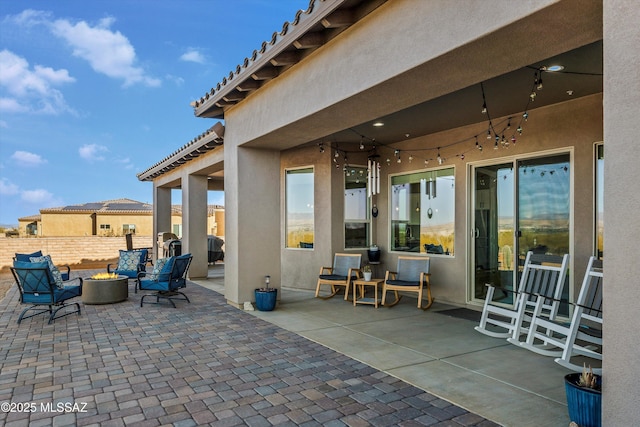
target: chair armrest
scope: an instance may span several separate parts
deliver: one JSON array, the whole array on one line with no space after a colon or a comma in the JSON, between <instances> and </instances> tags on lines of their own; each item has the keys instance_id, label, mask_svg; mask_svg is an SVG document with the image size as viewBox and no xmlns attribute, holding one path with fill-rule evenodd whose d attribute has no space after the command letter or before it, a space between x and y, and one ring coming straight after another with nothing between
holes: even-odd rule
<instances>
[{"instance_id":1,"label":"chair armrest","mask_svg":"<svg viewBox=\"0 0 640 427\"><path fill-rule=\"evenodd\" d=\"M332 274L333 267L322 267L321 266L319 275L326 274L324 273Z\"/></svg>"},{"instance_id":2,"label":"chair armrest","mask_svg":"<svg viewBox=\"0 0 640 427\"><path fill-rule=\"evenodd\" d=\"M486 288L487 287L491 287L502 291L507 293L518 294L521 292L512 289L508 289L501 286L496 285L489 283L485 283Z\"/></svg>"},{"instance_id":3,"label":"chair armrest","mask_svg":"<svg viewBox=\"0 0 640 427\"><path fill-rule=\"evenodd\" d=\"M385 282L389 279L395 279L397 275L397 272L393 271L391 271L387 270L385 274Z\"/></svg>"},{"instance_id":4,"label":"chair armrest","mask_svg":"<svg viewBox=\"0 0 640 427\"><path fill-rule=\"evenodd\" d=\"M64 265L60 266L56 266L62 273L62 269L65 269L65 267L67 271L66 272L67 275L71 273L70 272L71 269L69 265Z\"/></svg>"},{"instance_id":5,"label":"chair armrest","mask_svg":"<svg viewBox=\"0 0 640 427\"><path fill-rule=\"evenodd\" d=\"M115 265L117 268L117 264L107 264L107 271L110 275L112 272L111 268Z\"/></svg>"}]
</instances>

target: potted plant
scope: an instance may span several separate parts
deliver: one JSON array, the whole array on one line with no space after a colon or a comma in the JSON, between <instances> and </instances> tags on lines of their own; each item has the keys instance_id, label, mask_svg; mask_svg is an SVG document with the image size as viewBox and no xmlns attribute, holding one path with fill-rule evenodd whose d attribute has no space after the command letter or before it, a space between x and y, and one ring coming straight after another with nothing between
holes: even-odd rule
<instances>
[{"instance_id":1,"label":"potted plant","mask_svg":"<svg viewBox=\"0 0 640 427\"><path fill-rule=\"evenodd\" d=\"M587 368L585 364L582 373L572 373L565 376L565 388L570 420L581 427L601 427L601 376L593 373L592 367Z\"/></svg>"},{"instance_id":2,"label":"potted plant","mask_svg":"<svg viewBox=\"0 0 640 427\"><path fill-rule=\"evenodd\" d=\"M366 264L363 268L363 272L364 280L366 281L370 281L372 277L372 269L370 265L368 264Z\"/></svg>"},{"instance_id":3,"label":"potted plant","mask_svg":"<svg viewBox=\"0 0 640 427\"><path fill-rule=\"evenodd\" d=\"M265 287L255 289L255 294L256 306L258 310L263 311L273 311L275 307L277 298L277 289L270 287L270 276L266 275L264 279L265 283Z\"/></svg>"}]
</instances>

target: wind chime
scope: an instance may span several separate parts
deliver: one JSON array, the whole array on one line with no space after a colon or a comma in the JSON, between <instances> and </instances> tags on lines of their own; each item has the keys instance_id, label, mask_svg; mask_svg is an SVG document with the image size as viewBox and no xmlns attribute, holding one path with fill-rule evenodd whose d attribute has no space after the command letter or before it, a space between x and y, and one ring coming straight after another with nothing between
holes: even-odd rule
<instances>
[{"instance_id":1,"label":"wind chime","mask_svg":"<svg viewBox=\"0 0 640 427\"><path fill-rule=\"evenodd\" d=\"M380 163L374 160L370 159L368 161L367 174L368 186L367 184L368 192L368 197L370 198L374 195L379 194L380 190Z\"/></svg>"}]
</instances>

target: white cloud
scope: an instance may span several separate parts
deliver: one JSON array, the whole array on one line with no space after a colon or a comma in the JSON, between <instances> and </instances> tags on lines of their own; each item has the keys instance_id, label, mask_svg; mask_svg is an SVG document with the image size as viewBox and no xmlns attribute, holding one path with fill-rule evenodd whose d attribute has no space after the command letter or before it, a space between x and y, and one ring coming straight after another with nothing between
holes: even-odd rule
<instances>
[{"instance_id":1,"label":"white cloud","mask_svg":"<svg viewBox=\"0 0 640 427\"><path fill-rule=\"evenodd\" d=\"M101 161L105 160L105 157L101 154L109 152L107 147L101 145L95 144L85 144L79 148L79 155L84 159L90 162Z\"/></svg>"},{"instance_id":2,"label":"white cloud","mask_svg":"<svg viewBox=\"0 0 640 427\"><path fill-rule=\"evenodd\" d=\"M3 179L0 179L0 194L3 195L14 195L19 193L19 187L11 182L5 178L1 178Z\"/></svg>"},{"instance_id":3,"label":"white cloud","mask_svg":"<svg viewBox=\"0 0 640 427\"><path fill-rule=\"evenodd\" d=\"M58 206L62 204L61 200L57 198L51 193L49 191L42 189L37 189L33 190L27 190L23 191L21 195L21 199L25 202L37 205L43 208L47 207Z\"/></svg>"},{"instance_id":4,"label":"white cloud","mask_svg":"<svg viewBox=\"0 0 640 427\"><path fill-rule=\"evenodd\" d=\"M188 62L193 62L201 64L203 64L206 62L205 58L203 54L197 50L193 48L189 48L182 56L181 54L180 60Z\"/></svg>"},{"instance_id":5,"label":"white cloud","mask_svg":"<svg viewBox=\"0 0 640 427\"><path fill-rule=\"evenodd\" d=\"M28 27L45 23L50 19L51 14L50 12L27 9L17 15L11 16L5 18L14 22L19 25Z\"/></svg>"},{"instance_id":6,"label":"white cloud","mask_svg":"<svg viewBox=\"0 0 640 427\"><path fill-rule=\"evenodd\" d=\"M31 112L57 115L66 112L75 113L67 104L61 92L54 87L75 82L66 69L53 70L53 68L36 65L31 69L27 60L4 48L0 53L0 88L10 96L0 97L0 112L18 113L23 112Z\"/></svg>"},{"instance_id":7,"label":"white cloud","mask_svg":"<svg viewBox=\"0 0 640 427\"><path fill-rule=\"evenodd\" d=\"M16 151L11 157L11 159L15 160L18 164L30 167L34 166L38 166L47 162L47 161L37 154L32 153L25 151Z\"/></svg>"},{"instance_id":8,"label":"white cloud","mask_svg":"<svg viewBox=\"0 0 640 427\"><path fill-rule=\"evenodd\" d=\"M110 26L114 23L114 18L103 18L94 28L84 21L73 24L69 20L60 19L53 22L51 27L54 34L63 39L73 48L73 55L88 61L92 68L97 72L112 78L124 80L124 86L130 86L136 84L142 84L152 87L160 86L161 81L146 74L143 68L136 66L136 56L135 49L124 35L118 31L111 31Z\"/></svg>"},{"instance_id":9,"label":"white cloud","mask_svg":"<svg viewBox=\"0 0 640 427\"><path fill-rule=\"evenodd\" d=\"M176 76L170 74L166 74L168 75L165 75L165 79L169 81L173 81L174 82L176 86L183 86L183 85L185 81L182 77Z\"/></svg>"}]
</instances>

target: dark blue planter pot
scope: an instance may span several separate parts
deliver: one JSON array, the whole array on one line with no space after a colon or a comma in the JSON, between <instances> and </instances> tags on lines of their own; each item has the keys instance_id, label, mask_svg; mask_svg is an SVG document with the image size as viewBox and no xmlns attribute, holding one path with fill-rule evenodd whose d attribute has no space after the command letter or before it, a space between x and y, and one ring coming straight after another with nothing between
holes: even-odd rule
<instances>
[{"instance_id":1,"label":"dark blue planter pot","mask_svg":"<svg viewBox=\"0 0 640 427\"><path fill-rule=\"evenodd\" d=\"M577 385L581 373L573 373L565 376L565 387L568 409L570 420L576 423L581 427L601 427L601 391L582 387ZM601 378L598 376L598 384L600 385Z\"/></svg>"},{"instance_id":2,"label":"dark blue planter pot","mask_svg":"<svg viewBox=\"0 0 640 427\"><path fill-rule=\"evenodd\" d=\"M275 307L277 298L277 289L271 287L268 291L259 289L255 289L255 294L256 306L259 311L273 311Z\"/></svg>"}]
</instances>

